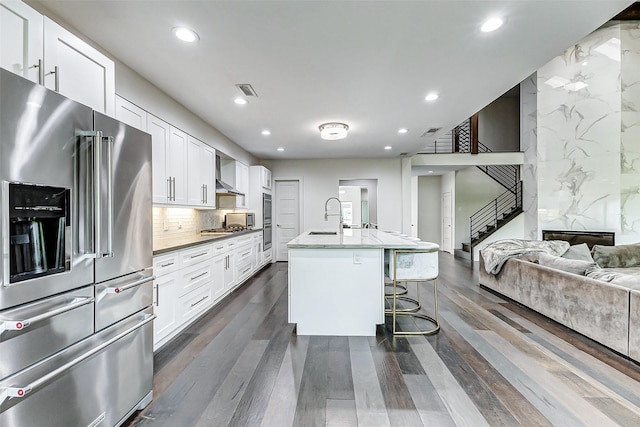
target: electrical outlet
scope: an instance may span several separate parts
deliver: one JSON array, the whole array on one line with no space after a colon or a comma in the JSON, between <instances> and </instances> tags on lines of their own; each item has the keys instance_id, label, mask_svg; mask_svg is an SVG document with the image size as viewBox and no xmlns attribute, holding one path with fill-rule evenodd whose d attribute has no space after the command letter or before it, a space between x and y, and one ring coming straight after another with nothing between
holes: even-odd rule
<instances>
[{"instance_id":1,"label":"electrical outlet","mask_svg":"<svg viewBox=\"0 0 640 427\"><path fill-rule=\"evenodd\" d=\"M354 252L353 257L353 263L356 264L362 264L362 259L360 254L356 252Z\"/></svg>"},{"instance_id":2,"label":"electrical outlet","mask_svg":"<svg viewBox=\"0 0 640 427\"><path fill-rule=\"evenodd\" d=\"M181 229L182 227L182 222L180 219L178 222L178 229Z\"/></svg>"},{"instance_id":3,"label":"electrical outlet","mask_svg":"<svg viewBox=\"0 0 640 427\"><path fill-rule=\"evenodd\" d=\"M163 227L164 231L168 231L169 229L169 223L167 219L164 219L163 223Z\"/></svg>"}]
</instances>

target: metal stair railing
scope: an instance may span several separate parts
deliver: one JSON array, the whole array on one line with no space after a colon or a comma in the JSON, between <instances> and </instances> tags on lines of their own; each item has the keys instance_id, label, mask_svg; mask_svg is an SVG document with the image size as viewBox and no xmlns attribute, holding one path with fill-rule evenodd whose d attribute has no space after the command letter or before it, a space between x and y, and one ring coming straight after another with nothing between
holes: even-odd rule
<instances>
[{"instance_id":1,"label":"metal stair railing","mask_svg":"<svg viewBox=\"0 0 640 427\"><path fill-rule=\"evenodd\" d=\"M470 237L471 259L473 266L473 247L503 226L518 214L522 212L522 181L518 181L514 186L503 193L473 214L470 218Z\"/></svg>"}]
</instances>

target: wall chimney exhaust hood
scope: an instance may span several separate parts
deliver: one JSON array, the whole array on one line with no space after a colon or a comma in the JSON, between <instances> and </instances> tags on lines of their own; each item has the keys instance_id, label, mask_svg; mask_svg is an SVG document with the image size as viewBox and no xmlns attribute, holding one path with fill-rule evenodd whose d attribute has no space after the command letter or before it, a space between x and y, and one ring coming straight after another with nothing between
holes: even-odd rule
<instances>
[{"instance_id":1,"label":"wall chimney exhaust hood","mask_svg":"<svg viewBox=\"0 0 640 427\"><path fill-rule=\"evenodd\" d=\"M216 194L225 195L243 195L245 194L237 190L232 186L222 181L221 176L221 163L220 156L216 154L215 174L216 172Z\"/></svg>"}]
</instances>

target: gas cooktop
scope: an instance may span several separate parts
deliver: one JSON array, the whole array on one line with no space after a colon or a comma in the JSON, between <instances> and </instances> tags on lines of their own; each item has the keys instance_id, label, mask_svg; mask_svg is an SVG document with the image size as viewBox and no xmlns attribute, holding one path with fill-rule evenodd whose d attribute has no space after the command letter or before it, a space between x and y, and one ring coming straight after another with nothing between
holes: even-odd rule
<instances>
[{"instance_id":1,"label":"gas cooktop","mask_svg":"<svg viewBox=\"0 0 640 427\"><path fill-rule=\"evenodd\" d=\"M201 235L222 234L227 234L248 230L248 228L244 227L231 227L227 228L220 228L203 230L201 231Z\"/></svg>"}]
</instances>

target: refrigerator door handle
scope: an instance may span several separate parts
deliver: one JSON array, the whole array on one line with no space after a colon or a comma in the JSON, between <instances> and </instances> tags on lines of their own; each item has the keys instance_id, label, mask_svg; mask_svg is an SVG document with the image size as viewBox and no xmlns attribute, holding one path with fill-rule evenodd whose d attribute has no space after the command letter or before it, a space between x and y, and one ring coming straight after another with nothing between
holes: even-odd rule
<instances>
[{"instance_id":1,"label":"refrigerator door handle","mask_svg":"<svg viewBox=\"0 0 640 427\"><path fill-rule=\"evenodd\" d=\"M113 213L113 176L112 172L113 166L112 152L113 142L113 136L102 138L102 143L106 143L107 149L107 162L106 166L107 178L107 251L101 255L104 257L113 257L113 220L114 222Z\"/></svg>"},{"instance_id":2,"label":"refrigerator door handle","mask_svg":"<svg viewBox=\"0 0 640 427\"><path fill-rule=\"evenodd\" d=\"M117 335L105 342L104 342L85 353L25 386L9 387L0 390L0 405L6 400L12 398L20 398L25 397L34 390L71 369L109 346L133 332L141 328L156 318L156 314L148 314L141 322Z\"/></svg>"},{"instance_id":3,"label":"refrigerator door handle","mask_svg":"<svg viewBox=\"0 0 640 427\"><path fill-rule=\"evenodd\" d=\"M129 289L139 286L155 279L155 276L151 275L152 276L146 276L136 281L123 286L115 287L110 287L106 289L106 292L110 294L118 294Z\"/></svg>"},{"instance_id":4,"label":"refrigerator door handle","mask_svg":"<svg viewBox=\"0 0 640 427\"><path fill-rule=\"evenodd\" d=\"M86 158L80 154L85 152L81 149L77 150L77 157L86 167L86 176L82 178L79 177L75 180L84 179L86 191L85 196L85 201L87 204L85 213L87 218L93 218L93 223L90 221L84 221L84 231L90 238L90 242L85 242L87 247L83 250L84 254L92 258L100 258L101 238L101 234L97 229L100 223L101 217L100 182L100 142L103 136L101 131L77 131L76 135L83 141L91 137L91 143L87 145Z\"/></svg>"},{"instance_id":5,"label":"refrigerator door handle","mask_svg":"<svg viewBox=\"0 0 640 427\"><path fill-rule=\"evenodd\" d=\"M85 305L93 303L96 300L92 297L79 297L74 299L69 303L57 308L24 320L6 320L0 321L0 335L5 331L11 330L16 331L22 331L34 323L49 319L58 315L75 309Z\"/></svg>"}]
</instances>

